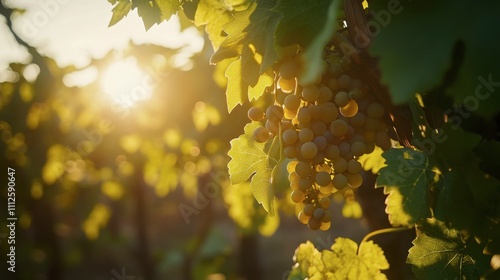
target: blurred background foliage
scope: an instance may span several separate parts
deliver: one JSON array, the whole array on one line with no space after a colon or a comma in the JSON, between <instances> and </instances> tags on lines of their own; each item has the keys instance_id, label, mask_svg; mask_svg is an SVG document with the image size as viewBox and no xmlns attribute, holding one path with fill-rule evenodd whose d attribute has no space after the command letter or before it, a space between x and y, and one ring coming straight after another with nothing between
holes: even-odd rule
<instances>
[{"instance_id":1,"label":"blurred background foliage","mask_svg":"<svg viewBox=\"0 0 500 280\"><path fill-rule=\"evenodd\" d=\"M31 59L25 63L12 63L2 73L0 88L0 131L1 171L10 167L16 170L16 213L18 220L16 234L16 274L6 273L6 242L2 239L0 260L2 264L1 279L117 279L124 275L142 279L279 279L291 268L294 248L309 238L320 247L328 248L335 237L348 235L358 242L368 230L367 225L342 217L342 205L332 204L334 231L310 232L296 221L294 206L286 192L278 201L279 214L272 218L256 203L248 184L229 185L227 171L229 141L243 132L247 108L239 107L228 116L224 95L225 77L218 68L207 64L213 49L207 43L200 53L186 56L182 48L173 49L152 45L130 43L126 50L114 50L82 68L74 66L61 67L50 57L45 56L17 36L17 42L30 53ZM124 101L123 96L111 97L102 90L107 69L116 62L135 65L143 77ZM358 217L362 214L359 205L346 205L343 215ZM114 82L120 85L129 83L130 76L123 72ZM4 232L6 225L6 211L1 210L0 226ZM7 19L12 11L2 5L2 13ZM1 200L7 201L7 189L2 187Z\"/></svg>"}]
</instances>

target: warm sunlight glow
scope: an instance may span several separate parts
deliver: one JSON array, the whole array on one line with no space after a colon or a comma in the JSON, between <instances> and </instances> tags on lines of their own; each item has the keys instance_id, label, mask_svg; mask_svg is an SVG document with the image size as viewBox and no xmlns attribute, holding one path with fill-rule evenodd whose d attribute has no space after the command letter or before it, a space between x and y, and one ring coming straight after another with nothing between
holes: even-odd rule
<instances>
[{"instance_id":1,"label":"warm sunlight glow","mask_svg":"<svg viewBox=\"0 0 500 280\"><path fill-rule=\"evenodd\" d=\"M132 57L116 62L113 64L105 71L101 81L101 88L107 95L111 97L113 101L124 107L132 107L139 101L143 101L147 100L151 97L152 91L151 77L138 67L136 59Z\"/></svg>"}]
</instances>

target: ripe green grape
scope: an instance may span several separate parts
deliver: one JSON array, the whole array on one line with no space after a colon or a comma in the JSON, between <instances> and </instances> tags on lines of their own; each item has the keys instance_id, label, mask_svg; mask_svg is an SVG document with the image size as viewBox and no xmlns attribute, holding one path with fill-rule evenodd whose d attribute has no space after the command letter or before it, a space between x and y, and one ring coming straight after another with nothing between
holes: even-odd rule
<instances>
[{"instance_id":1,"label":"ripe green grape","mask_svg":"<svg viewBox=\"0 0 500 280\"><path fill-rule=\"evenodd\" d=\"M317 146L312 142L306 142L302 145L301 150L301 154L303 158L308 159L313 159L316 155L318 151Z\"/></svg>"},{"instance_id":2,"label":"ripe green grape","mask_svg":"<svg viewBox=\"0 0 500 280\"><path fill-rule=\"evenodd\" d=\"M323 103L318 106L319 108L320 115L319 119L323 122L325 123L329 123L337 119L338 115L339 115L338 110L334 103L330 102L326 102L324 103Z\"/></svg>"},{"instance_id":3,"label":"ripe green grape","mask_svg":"<svg viewBox=\"0 0 500 280\"><path fill-rule=\"evenodd\" d=\"M322 171L317 173L316 172L315 179L316 183L320 186L327 186L329 183L330 185L331 179L330 174L327 172Z\"/></svg>"},{"instance_id":4,"label":"ripe green grape","mask_svg":"<svg viewBox=\"0 0 500 280\"><path fill-rule=\"evenodd\" d=\"M351 174L357 174L362 171L362 166L360 162L359 163L356 159L352 159L347 162L347 171Z\"/></svg>"},{"instance_id":5,"label":"ripe green grape","mask_svg":"<svg viewBox=\"0 0 500 280\"><path fill-rule=\"evenodd\" d=\"M340 113L344 116L349 118L355 116L358 111L358 104L353 100L349 100L349 102L344 106L340 108Z\"/></svg>"},{"instance_id":6,"label":"ripe green grape","mask_svg":"<svg viewBox=\"0 0 500 280\"><path fill-rule=\"evenodd\" d=\"M295 147L296 146L288 146L284 148L284 153L285 157L290 159L298 157L297 156L297 151Z\"/></svg>"},{"instance_id":7,"label":"ripe green grape","mask_svg":"<svg viewBox=\"0 0 500 280\"><path fill-rule=\"evenodd\" d=\"M311 216L306 215L302 210L298 215L298 219L302 224L307 225L309 221L311 218Z\"/></svg>"},{"instance_id":8,"label":"ripe green grape","mask_svg":"<svg viewBox=\"0 0 500 280\"><path fill-rule=\"evenodd\" d=\"M269 120L267 120L265 124L265 127L269 129L272 133L277 134L279 133L279 129L280 123L279 121L277 122Z\"/></svg>"},{"instance_id":9,"label":"ripe green grape","mask_svg":"<svg viewBox=\"0 0 500 280\"><path fill-rule=\"evenodd\" d=\"M346 176L349 184L351 188L357 188L361 186L363 181L362 175L358 173L356 174L347 174Z\"/></svg>"},{"instance_id":10,"label":"ripe green grape","mask_svg":"<svg viewBox=\"0 0 500 280\"><path fill-rule=\"evenodd\" d=\"M267 128L263 127L259 127L255 129L253 133L253 138L256 142L263 143L267 141L270 137L271 136L271 132Z\"/></svg>"},{"instance_id":11,"label":"ripe green grape","mask_svg":"<svg viewBox=\"0 0 500 280\"><path fill-rule=\"evenodd\" d=\"M326 149L328 145L326 138L323 136L317 136L315 137L314 137L313 141L317 147L318 149L318 151L322 151Z\"/></svg>"},{"instance_id":12,"label":"ripe green grape","mask_svg":"<svg viewBox=\"0 0 500 280\"><path fill-rule=\"evenodd\" d=\"M366 119L365 115L361 112L358 111L357 114L356 114L350 119L350 123L352 126L359 127L363 126L365 123Z\"/></svg>"},{"instance_id":13,"label":"ripe green grape","mask_svg":"<svg viewBox=\"0 0 500 280\"><path fill-rule=\"evenodd\" d=\"M292 201L296 203L302 203L305 198L305 194L300 190L294 190L293 192L292 190L291 197Z\"/></svg>"},{"instance_id":14,"label":"ripe green grape","mask_svg":"<svg viewBox=\"0 0 500 280\"><path fill-rule=\"evenodd\" d=\"M280 122L282 119L284 115L283 108L280 106L276 105L272 105L268 107L266 111L266 115L267 119L273 122Z\"/></svg>"},{"instance_id":15,"label":"ripe green grape","mask_svg":"<svg viewBox=\"0 0 500 280\"><path fill-rule=\"evenodd\" d=\"M284 118L290 120L296 117L297 113L297 111L292 111L286 108L284 108Z\"/></svg>"},{"instance_id":16,"label":"ripe green grape","mask_svg":"<svg viewBox=\"0 0 500 280\"><path fill-rule=\"evenodd\" d=\"M344 91L339 91L335 96L335 104L340 107L343 107L347 105L349 101L349 97L348 93Z\"/></svg>"},{"instance_id":17,"label":"ripe green grape","mask_svg":"<svg viewBox=\"0 0 500 280\"><path fill-rule=\"evenodd\" d=\"M331 218L332 219L330 211L325 211L325 212L321 220L322 223L327 223L331 222ZM329 207L323 209L325 209L325 210ZM328 201L330 201L329 198Z\"/></svg>"},{"instance_id":18,"label":"ripe green grape","mask_svg":"<svg viewBox=\"0 0 500 280\"><path fill-rule=\"evenodd\" d=\"M323 136L323 135L327 128L325 123L317 120L312 122L310 128L313 132L315 136Z\"/></svg>"},{"instance_id":19,"label":"ripe green grape","mask_svg":"<svg viewBox=\"0 0 500 280\"><path fill-rule=\"evenodd\" d=\"M328 87L324 86L319 89L318 103L322 103L329 102L333 97L333 91Z\"/></svg>"},{"instance_id":20,"label":"ripe green grape","mask_svg":"<svg viewBox=\"0 0 500 280\"><path fill-rule=\"evenodd\" d=\"M298 161L292 160L294 161L290 161L287 165L287 170L289 174L290 174L293 173L294 173L295 169L296 164L297 166ZM290 175L289 176L289 180L290 179ZM297 177L298 179L298 176Z\"/></svg>"},{"instance_id":21,"label":"ripe green grape","mask_svg":"<svg viewBox=\"0 0 500 280\"><path fill-rule=\"evenodd\" d=\"M282 63L279 68L279 76L283 78L289 80L293 79L298 76L299 72L299 66L297 62L293 60L289 60Z\"/></svg>"},{"instance_id":22,"label":"ripe green grape","mask_svg":"<svg viewBox=\"0 0 500 280\"><path fill-rule=\"evenodd\" d=\"M312 117L311 114L310 110L306 107L300 107L298 111L297 118L300 124L301 123L308 123L310 122Z\"/></svg>"},{"instance_id":23,"label":"ripe green grape","mask_svg":"<svg viewBox=\"0 0 500 280\"><path fill-rule=\"evenodd\" d=\"M331 226L331 222L326 222L328 223L321 223L320 230L323 231L327 231Z\"/></svg>"},{"instance_id":24,"label":"ripe green grape","mask_svg":"<svg viewBox=\"0 0 500 280\"><path fill-rule=\"evenodd\" d=\"M325 157L328 159L333 160L338 158L340 154L340 151L337 145L330 145L326 148L325 153Z\"/></svg>"},{"instance_id":25,"label":"ripe green grape","mask_svg":"<svg viewBox=\"0 0 500 280\"><path fill-rule=\"evenodd\" d=\"M365 153L366 149L366 145L362 142L353 142L351 146L351 152L352 152L354 156L359 157L363 155Z\"/></svg>"},{"instance_id":26,"label":"ripe green grape","mask_svg":"<svg viewBox=\"0 0 500 280\"><path fill-rule=\"evenodd\" d=\"M348 181L346 176L342 174L335 174L332 180L332 184L334 188L338 190L342 190L346 187L348 186Z\"/></svg>"},{"instance_id":27,"label":"ripe green grape","mask_svg":"<svg viewBox=\"0 0 500 280\"><path fill-rule=\"evenodd\" d=\"M309 216L313 216L313 214L316 208L315 208L313 204L309 203L307 204L305 204L304 207L303 211L305 215Z\"/></svg>"},{"instance_id":28,"label":"ripe green grape","mask_svg":"<svg viewBox=\"0 0 500 280\"><path fill-rule=\"evenodd\" d=\"M320 193L328 195L332 193L333 189L334 189L332 184L329 184L325 186L320 186L319 189Z\"/></svg>"},{"instance_id":29,"label":"ripe green grape","mask_svg":"<svg viewBox=\"0 0 500 280\"><path fill-rule=\"evenodd\" d=\"M347 161L343 158L340 157L340 158L335 159L333 162L333 166L335 173L342 173L346 171L347 169Z\"/></svg>"},{"instance_id":30,"label":"ripe green grape","mask_svg":"<svg viewBox=\"0 0 500 280\"><path fill-rule=\"evenodd\" d=\"M343 156L347 155L349 153L351 148L350 147L351 145L347 142L343 142L338 146L340 151L340 155Z\"/></svg>"},{"instance_id":31,"label":"ripe green grape","mask_svg":"<svg viewBox=\"0 0 500 280\"><path fill-rule=\"evenodd\" d=\"M311 166L310 164L303 161L299 161L295 167L295 173L301 178L306 178L310 175L312 171Z\"/></svg>"},{"instance_id":32,"label":"ripe green grape","mask_svg":"<svg viewBox=\"0 0 500 280\"><path fill-rule=\"evenodd\" d=\"M280 77L278 81L278 84L281 89L284 93L291 93L295 90L296 84L296 80L294 79L285 79L281 77Z\"/></svg>"},{"instance_id":33,"label":"ripe green grape","mask_svg":"<svg viewBox=\"0 0 500 280\"><path fill-rule=\"evenodd\" d=\"M318 230L321 226L321 221L316 219L315 218L311 217L308 222L308 227L312 230Z\"/></svg>"},{"instance_id":34,"label":"ripe green grape","mask_svg":"<svg viewBox=\"0 0 500 280\"><path fill-rule=\"evenodd\" d=\"M377 132L376 136L375 137L375 144L381 148L385 151L389 149L391 146L390 138L389 137L387 133L388 132Z\"/></svg>"},{"instance_id":35,"label":"ripe green grape","mask_svg":"<svg viewBox=\"0 0 500 280\"><path fill-rule=\"evenodd\" d=\"M312 216L314 219L321 220L321 219L323 216L325 212L322 208L317 208L313 211L313 215Z\"/></svg>"},{"instance_id":36,"label":"ripe green grape","mask_svg":"<svg viewBox=\"0 0 500 280\"><path fill-rule=\"evenodd\" d=\"M335 120L331 123L330 128L331 133L335 136L340 137L344 136L347 133L348 127L347 123L344 120L338 119L336 120Z\"/></svg>"},{"instance_id":37,"label":"ripe green grape","mask_svg":"<svg viewBox=\"0 0 500 280\"><path fill-rule=\"evenodd\" d=\"M250 120L255 121L261 121L263 118L264 120L264 114L263 110L257 107L252 107L248 110L248 114L247 115Z\"/></svg>"},{"instance_id":38,"label":"ripe green grape","mask_svg":"<svg viewBox=\"0 0 500 280\"><path fill-rule=\"evenodd\" d=\"M319 97L320 92L318 88L318 87L314 86L310 86L303 88L302 92L302 96L303 100L307 101L312 103L317 101Z\"/></svg>"},{"instance_id":39,"label":"ripe green grape","mask_svg":"<svg viewBox=\"0 0 500 280\"><path fill-rule=\"evenodd\" d=\"M349 98L353 100L357 100L356 101L361 99L363 94L362 95L362 91L358 88L353 88L353 89L349 91Z\"/></svg>"},{"instance_id":40,"label":"ripe green grape","mask_svg":"<svg viewBox=\"0 0 500 280\"><path fill-rule=\"evenodd\" d=\"M292 145L296 143L298 139L298 137L297 132L293 129L288 129L284 131L282 135L282 139L285 145Z\"/></svg>"},{"instance_id":41,"label":"ripe green grape","mask_svg":"<svg viewBox=\"0 0 500 280\"><path fill-rule=\"evenodd\" d=\"M321 111L320 107L317 105L311 104L308 108L311 113L311 122L315 121L316 120L320 119L320 115Z\"/></svg>"},{"instance_id":42,"label":"ripe green grape","mask_svg":"<svg viewBox=\"0 0 500 280\"><path fill-rule=\"evenodd\" d=\"M314 134L312 130L308 128L304 128L300 130L298 134L298 139L303 142L309 142L313 140L314 136Z\"/></svg>"},{"instance_id":43,"label":"ripe green grape","mask_svg":"<svg viewBox=\"0 0 500 280\"><path fill-rule=\"evenodd\" d=\"M324 197L319 200L320 207L321 206L324 210L325 208L325 210L329 208L331 204L331 201L329 197ZM328 211L325 211L325 215L327 212Z\"/></svg>"},{"instance_id":44,"label":"ripe green grape","mask_svg":"<svg viewBox=\"0 0 500 280\"><path fill-rule=\"evenodd\" d=\"M299 97L296 95L291 94L291 95L286 96L284 100L284 107L289 110L293 111L297 111L300 106L301 101L300 97Z\"/></svg>"},{"instance_id":45,"label":"ripe green grape","mask_svg":"<svg viewBox=\"0 0 500 280\"><path fill-rule=\"evenodd\" d=\"M345 90L349 88L351 84L351 79L348 75L344 74L342 74L338 79L338 83L340 88Z\"/></svg>"},{"instance_id":46,"label":"ripe green grape","mask_svg":"<svg viewBox=\"0 0 500 280\"><path fill-rule=\"evenodd\" d=\"M367 113L368 117L375 119L381 119L385 112L384 108L380 103L376 102L374 102L369 105L367 109Z\"/></svg>"},{"instance_id":47,"label":"ripe green grape","mask_svg":"<svg viewBox=\"0 0 500 280\"><path fill-rule=\"evenodd\" d=\"M298 185L299 189L305 192L310 189L312 188L313 183L311 179L307 178L302 178L298 181Z\"/></svg>"}]
</instances>

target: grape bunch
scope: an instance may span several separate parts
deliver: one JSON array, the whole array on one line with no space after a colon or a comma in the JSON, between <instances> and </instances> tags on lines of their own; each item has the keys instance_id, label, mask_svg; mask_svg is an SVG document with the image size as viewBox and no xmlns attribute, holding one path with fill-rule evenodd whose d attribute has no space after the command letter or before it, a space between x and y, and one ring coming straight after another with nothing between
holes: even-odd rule
<instances>
[{"instance_id":1,"label":"grape bunch","mask_svg":"<svg viewBox=\"0 0 500 280\"><path fill-rule=\"evenodd\" d=\"M314 230L329 230L331 223L330 206L332 194L360 187L364 181L361 175L362 165L358 160L362 155L371 153L378 146L386 151L391 145L386 121L387 116L384 108L370 92L370 88L359 79L348 59L338 54L332 54L325 59L324 71L314 82L306 84L300 81L299 76L304 60L300 53L284 58L276 68L275 103L264 110L253 106L248 112L248 117L254 121L265 121L265 125L256 129L253 134L254 140L262 143L280 134L285 157L291 160L287 167L289 174L291 193L291 199L301 207L298 217L299 221Z\"/></svg>"}]
</instances>

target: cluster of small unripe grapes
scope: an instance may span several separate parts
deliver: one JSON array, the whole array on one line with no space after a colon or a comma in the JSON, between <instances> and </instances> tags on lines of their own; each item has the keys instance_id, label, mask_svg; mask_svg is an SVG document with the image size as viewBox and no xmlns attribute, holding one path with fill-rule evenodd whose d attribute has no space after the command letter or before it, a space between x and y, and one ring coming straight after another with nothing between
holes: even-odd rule
<instances>
[{"instance_id":1,"label":"cluster of small unripe grapes","mask_svg":"<svg viewBox=\"0 0 500 280\"><path fill-rule=\"evenodd\" d=\"M332 194L360 187L363 181L361 174L362 166L358 160L361 156L372 152L376 145L385 150L391 147L391 143L387 133L388 127L384 121L385 109L372 95L369 88L359 80L346 59L337 55L332 55L326 59L323 74L312 83L302 84L298 78L303 60L300 54L285 59L276 67L277 83L275 90L275 103L264 110L253 106L248 112L248 117L253 121L262 121L266 124L254 130L253 136L254 140L261 143L281 134L284 155L291 160L287 167L289 174L291 193L291 199L303 208L298 215L299 221L314 230L328 230L331 224L331 216L328 210Z\"/></svg>"}]
</instances>

